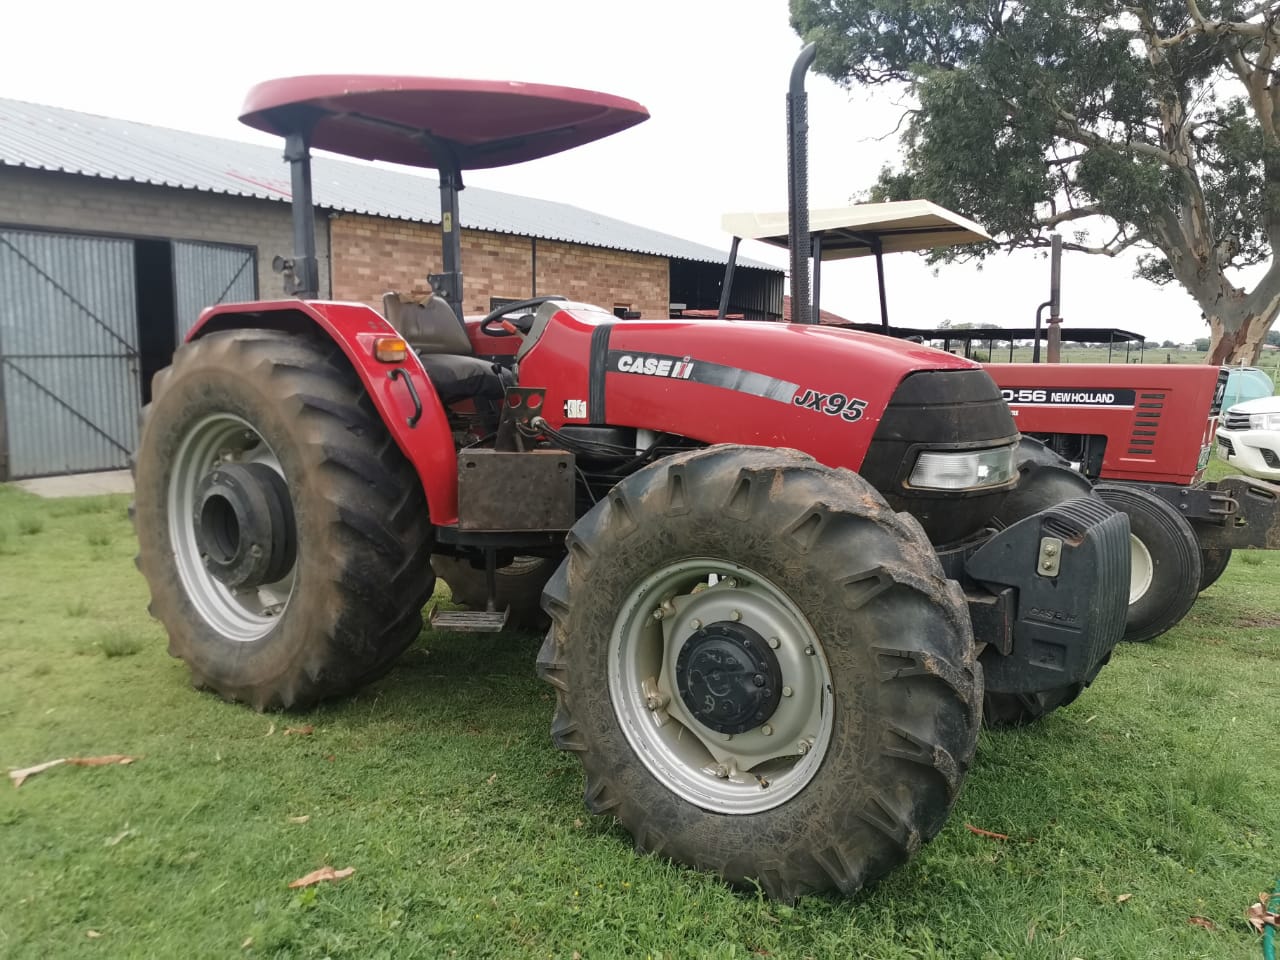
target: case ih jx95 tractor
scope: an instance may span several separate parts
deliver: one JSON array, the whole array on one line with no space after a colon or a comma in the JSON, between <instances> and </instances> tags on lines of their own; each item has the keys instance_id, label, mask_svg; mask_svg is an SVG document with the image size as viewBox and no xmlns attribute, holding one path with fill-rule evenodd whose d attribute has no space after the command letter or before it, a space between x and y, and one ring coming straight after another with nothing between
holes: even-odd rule
<instances>
[{"instance_id":1,"label":"case ih jx95 tractor","mask_svg":"<svg viewBox=\"0 0 1280 960\"><path fill-rule=\"evenodd\" d=\"M985 703L994 718L1013 722L1062 702L1095 677L1121 635L1128 588L1129 538L1126 516L1062 483L1056 467L1017 468L1018 428L990 375L971 361L892 339L800 324L620 320L596 307L543 297L479 320L463 320L457 204L463 170L525 161L612 134L646 118L639 104L600 94L540 85L330 75L268 82L250 92L243 120L284 137L292 171L297 253L288 266L293 299L211 307L155 383L136 458L136 528L153 610L198 684L261 709L300 707L375 679L417 635L434 580L429 556L448 553L493 575L519 555L557 560L543 599L552 622L536 667L557 692L552 739L583 762L588 808L617 818L647 850L785 898L824 888L851 892L907 859L941 828L968 772ZM406 305L417 351L373 308L318 300L308 156L311 147L439 170L444 250L431 301ZM452 629L501 628L502 609L449 613ZM484 360L499 342L519 342L509 364ZM803 132L803 93L792 90L792 110Z\"/></svg>"}]
</instances>

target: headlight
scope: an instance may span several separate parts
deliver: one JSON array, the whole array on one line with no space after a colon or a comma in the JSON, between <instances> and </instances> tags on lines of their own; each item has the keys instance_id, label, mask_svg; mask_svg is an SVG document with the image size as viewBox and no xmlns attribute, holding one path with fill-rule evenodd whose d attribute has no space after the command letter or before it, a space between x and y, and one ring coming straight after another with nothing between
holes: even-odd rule
<instances>
[{"instance_id":1,"label":"headlight","mask_svg":"<svg viewBox=\"0 0 1280 960\"><path fill-rule=\"evenodd\" d=\"M968 490L1002 485L1016 476L1015 445L982 450L937 452L927 451L920 454L908 481L910 487L947 490Z\"/></svg>"},{"instance_id":2,"label":"headlight","mask_svg":"<svg viewBox=\"0 0 1280 960\"><path fill-rule=\"evenodd\" d=\"M1250 414L1249 419L1250 429L1268 431L1280 431L1280 413L1263 413L1261 414Z\"/></svg>"}]
</instances>

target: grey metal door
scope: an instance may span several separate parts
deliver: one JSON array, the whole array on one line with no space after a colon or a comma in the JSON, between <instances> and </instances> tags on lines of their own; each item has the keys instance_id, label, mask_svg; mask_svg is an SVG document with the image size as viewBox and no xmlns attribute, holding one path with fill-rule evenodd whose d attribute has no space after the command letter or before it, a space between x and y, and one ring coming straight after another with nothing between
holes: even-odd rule
<instances>
[{"instance_id":1,"label":"grey metal door","mask_svg":"<svg viewBox=\"0 0 1280 960\"><path fill-rule=\"evenodd\" d=\"M0 462L0 475L12 478L124 468L135 445L139 397L134 245L133 241L2 229L0 233L0 399L3 403L3 433L0 453L8 452L8 463Z\"/></svg>"},{"instance_id":2,"label":"grey metal door","mask_svg":"<svg viewBox=\"0 0 1280 960\"><path fill-rule=\"evenodd\" d=\"M256 256L254 248L180 241L172 243L177 343L182 342L204 308L221 303L251 301L257 298Z\"/></svg>"}]
</instances>

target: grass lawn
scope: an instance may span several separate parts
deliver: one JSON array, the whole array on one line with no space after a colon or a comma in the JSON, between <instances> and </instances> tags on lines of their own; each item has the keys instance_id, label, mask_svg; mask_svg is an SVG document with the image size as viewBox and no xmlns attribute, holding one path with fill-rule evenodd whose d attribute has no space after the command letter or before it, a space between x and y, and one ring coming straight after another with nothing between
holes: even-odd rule
<instances>
[{"instance_id":1,"label":"grass lawn","mask_svg":"<svg viewBox=\"0 0 1280 960\"><path fill-rule=\"evenodd\" d=\"M303 715L261 715L190 689L183 665L166 656L163 632L145 615L146 588L134 569L125 498L46 501L0 486L0 766L23 767L58 757L124 753L140 757L133 766L58 767L0 792L0 957L592 957L1041 958L1258 958L1262 948L1241 915L1280 872L1280 736L1280 554L1241 554L1177 629L1149 645L1126 645L1078 703L1023 731L983 733L976 764L948 827L912 864L854 899L808 898L792 909L729 890L708 876L633 855L626 834L583 809L578 764L549 745L551 694L533 675L537 637L424 635L389 676L358 696ZM323 865L356 868L351 878L295 892L287 883ZM1005 842L973 835L965 823L1010 836Z\"/></svg>"}]
</instances>

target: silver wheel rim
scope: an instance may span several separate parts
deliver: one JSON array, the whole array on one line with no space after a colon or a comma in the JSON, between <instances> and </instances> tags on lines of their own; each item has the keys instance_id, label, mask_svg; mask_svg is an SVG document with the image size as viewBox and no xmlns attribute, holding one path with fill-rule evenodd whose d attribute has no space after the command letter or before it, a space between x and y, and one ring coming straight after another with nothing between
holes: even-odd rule
<instances>
[{"instance_id":1,"label":"silver wheel rim","mask_svg":"<svg viewBox=\"0 0 1280 960\"><path fill-rule=\"evenodd\" d=\"M1149 550L1139 538L1131 534L1131 580L1129 601L1131 605L1141 599L1149 589L1153 579L1154 563Z\"/></svg>"},{"instance_id":2,"label":"silver wheel rim","mask_svg":"<svg viewBox=\"0 0 1280 960\"><path fill-rule=\"evenodd\" d=\"M645 578L627 597L614 625L609 648L608 686L615 713L633 750L652 774L678 797L703 809L728 814L752 814L772 809L796 797L815 776L829 748L833 725L833 682L823 647L805 618L781 589L752 569L720 559L692 558L667 565ZM772 715L756 728L734 735L717 732L694 719L677 690L674 662L683 643L701 624L735 620L765 636L782 670L783 695Z\"/></svg>"},{"instance_id":3,"label":"silver wheel rim","mask_svg":"<svg viewBox=\"0 0 1280 960\"><path fill-rule=\"evenodd\" d=\"M218 580L206 569L196 535L198 487L206 474L218 464L228 462L265 464L288 481L276 455L262 436L245 419L226 413L209 416L195 424L182 440L171 467L167 501L170 540L177 570L186 594L200 617L223 637L240 642L251 642L268 634L288 606L295 582L296 562L283 577L273 583L235 591Z\"/></svg>"}]
</instances>

